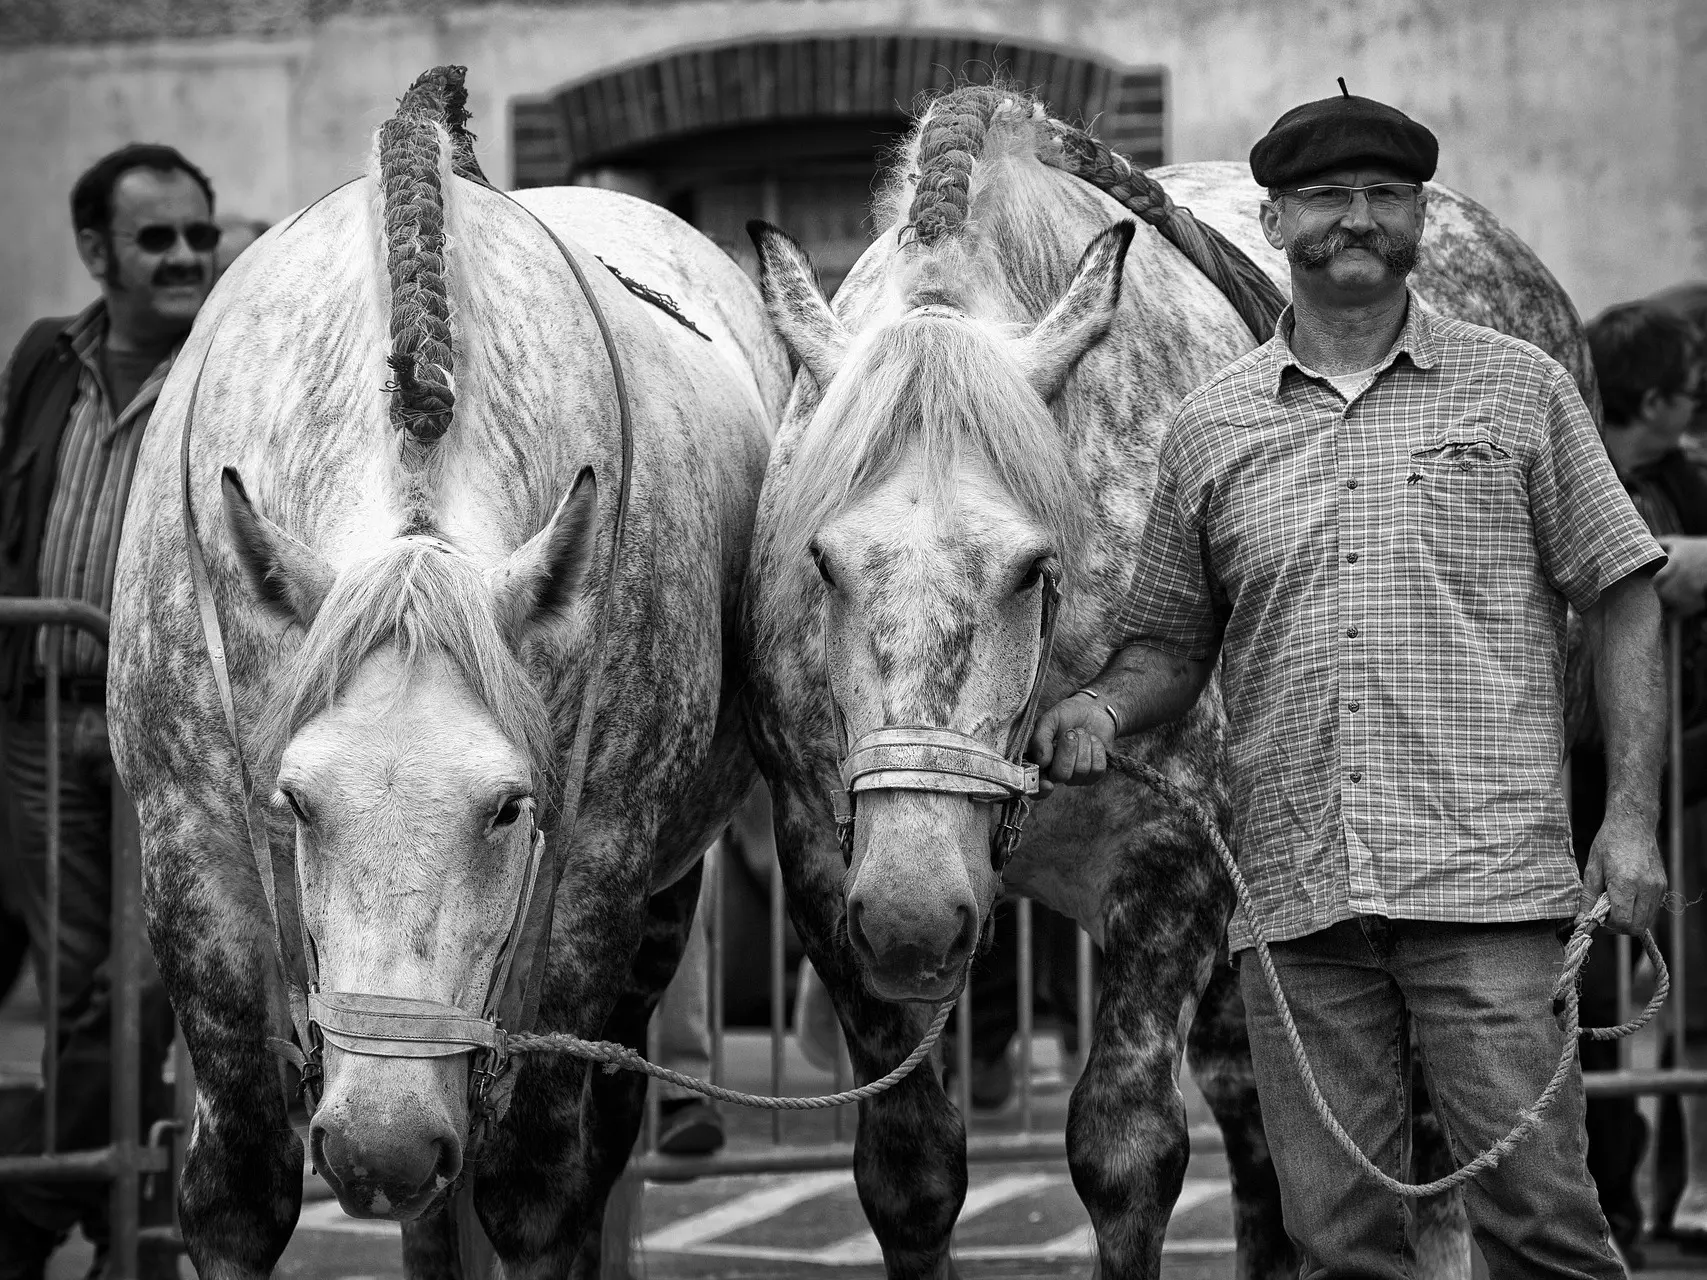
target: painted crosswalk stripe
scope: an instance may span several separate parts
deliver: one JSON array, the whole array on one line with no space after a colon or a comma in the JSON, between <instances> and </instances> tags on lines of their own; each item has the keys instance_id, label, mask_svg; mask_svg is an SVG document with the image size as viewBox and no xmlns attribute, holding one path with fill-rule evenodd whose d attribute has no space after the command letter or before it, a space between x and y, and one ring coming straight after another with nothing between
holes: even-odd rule
<instances>
[{"instance_id":1,"label":"painted crosswalk stripe","mask_svg":"<svg viewBox=\"0 0 1707 1280\"><path fill-rule=\"evenodd\" d=\"M648 1234L642 1240L642 1248L660 1251L689 1251L709 1241L776 1216L803 1202L842 1188L853 1188L853 1174L844 1170L793 1178L776 1185L749 1192Z\"/></svg>"},{"instance_id":2,"label":"painted crosswalk stripe","mask_svg":"<svg viewBox=\"0 0 1707 1280\"><path fill-rule=\"evenodd\" d=\"M958 1222L963 1224L1005 1203L1051 1186L1065 1185L1069 1180L1064 1174L1010 1174L968 1191ZM881 1249L874 1235L866 1229L816 1251L813 1260L821 1265L838 1266L881 1263Z\"/></svg>"},{"instance_id":3,"label":"painted crosswalk stripe","mask_svg":"<svg viewBox=\"0 0 1707 1280\"><path fill-rule=\"evenodd\" d=\"M346 1215L336 1199L303 1205L297 1224L297 1231L322 1231L375 1236L399 1236L401 1229L400 1224L392 1221L353 1218Z\"/></svg>"}]
</instances>

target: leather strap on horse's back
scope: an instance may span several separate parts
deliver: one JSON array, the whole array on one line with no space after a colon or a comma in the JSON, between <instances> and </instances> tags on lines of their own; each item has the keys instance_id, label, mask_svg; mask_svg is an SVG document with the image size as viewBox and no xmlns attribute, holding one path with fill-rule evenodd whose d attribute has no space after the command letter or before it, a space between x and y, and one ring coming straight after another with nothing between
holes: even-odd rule
<instances>
[{"instance_id":1,"label":"leather strap on horse's back","mask_svg":"<svg viewBox=\"0 0 1707 1280\"><path fill-rule=\"evenodd\" d=\"M1267 273L1215 228L1196 219L1189 209L1176 205L1154 178L1086 132L1059 121L1049 123L1061 146L1061 155L1043 154L1044 161L1062 168L1107 193L1149 225L1154 227L1204 274L1231 303L1259 344L1269 340L1288 299Z\"/></svg>"}]
</instances>

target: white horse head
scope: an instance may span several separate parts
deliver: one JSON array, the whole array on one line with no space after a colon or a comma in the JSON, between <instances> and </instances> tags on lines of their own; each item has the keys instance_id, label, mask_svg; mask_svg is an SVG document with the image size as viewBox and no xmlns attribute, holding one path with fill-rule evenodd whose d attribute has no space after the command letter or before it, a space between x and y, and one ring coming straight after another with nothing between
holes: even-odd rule
<instances>
[{"instance_id":1,"label":"white horse head","mask_svg":"<svg viewBox=\"0 0 1707 1280\"><path fill-rule=\"evenodd\" d=\"M767 552L802 579L791 605L819 597L828 681L850 742L883 725L949 728L1002 755L1010 750L1042 662L1044 577L1071 573L1085 540L1085 505L1049 407L1078 361L1105 334L1115 312L1133 223L1120 221L1092 240L1071 279L1034 324L1019 326L989 316L975 286L977 265L962 254L926 255L855 328L830 310L799 247L774 228L754 228L772 320L821 393L797 393L795 415L811 415L794 442L785 493L773 514ZM859 793L846 895L846 929L872 992L889 999L938 1000L957 988L1001 882L991 854L1000 807L974 795L882 788Z\"/></svg>"}]
</instances>

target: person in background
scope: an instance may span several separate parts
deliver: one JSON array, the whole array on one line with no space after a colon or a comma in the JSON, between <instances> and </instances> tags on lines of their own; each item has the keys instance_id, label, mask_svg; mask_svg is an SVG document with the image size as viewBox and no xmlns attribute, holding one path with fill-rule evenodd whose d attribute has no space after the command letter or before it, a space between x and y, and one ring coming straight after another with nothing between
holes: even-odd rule
<instances>
[{"instance_id":1,"label":"person in background","mask_svg":"<svg viewBox=\"0 0 1707 1280\"><path fill-rule=\"evenodd\" d=\"M1707 280L1675 286L1652 295L1648 301L1682 316L1690 323L1699 339L1696 356L1697 375L1703 387L1707 387ZM1694 412L1680 443L1684 454L1699 467L1707 468L1707 394L1699 394L1696 400Z\"/></svg>"},{"instance_id":2,"label":"person in background","mask_svg":"<svg viewBox=\"0 0 1707 1280\"><path fill-rule=\"evenodd\" d=\"M77 251L101 295L75 317L40 320L26 332L0 378L0 596L68 597L107 611L134 462L160 388L214 281L214 192L206 175L172 147L137 143L100 158L74 185L70 204ZM59 972L60 1082L57 1134L60 1149L101 1147L108 1141L110 1024L109 913L113 778L106 742L104 645L74 629L0 631L0 790L9 836L0 846L6 901L25 919L37 981L46 975L47 736L45 666L51 650L59 659L61 886ZM76 1222L99 1247L106 1234L107 1189L97 1183L0 1184L0 1280L37 1280L49 1255ZM160 1074L172 1035L171 1013L150 959L143 993L144 1128L171 1108ZM44 1095L36 1089L6 1094L0 1116L0 1155L42 1150ZM176 1273L171 1255L153 1261L163 1275Z\"/></svg>"},{"instance_id":3,"label":"person in background","mask_svg":"<svg viewBox=\"0 0 1707 1280\"><path fill-rule=\"evenodd\" d=\"M1707 790L1707 478L1683 450L1684 437L1702 407L1702 335L1681 311L1656 299L1613 306L1590 322L1587 332L1604 408L1603 438L1618 478L1670 559L1654 580L1667 616L1681 625L1681 713L1684 741L1684 901L1695 902L1707 881L1700 866ZM1632 1098L1594 1100L1588 1106L1589 1166L1614 1235L1632 1265L1640 1265L1643 1210L1635 1185L1647 1138L1646 1125ZM1707 1099L1694 1095L1663 1108L1656 1233L1707 1245ZM1707 1067L1707 935L1698 909L1686 912L1685 972L1672 974L1685 993L1687 1066ZM1580 864L1604 812L1606 768L1602 745L1591 740L1572 751L1573 837ZM1618 974L1614 950L1608 945L1594 948L1583 977L1583 1026L1612 1025L1622 1021L1617 1002ZM1584 1069L1616 1069L1618 1046L1584 1039L1581 1046ZM1657 933L1662 946L1669 944L1669 930ZM1668 1160L1668 1147L1683 1148Z\"/></svg>"}]
</instances>

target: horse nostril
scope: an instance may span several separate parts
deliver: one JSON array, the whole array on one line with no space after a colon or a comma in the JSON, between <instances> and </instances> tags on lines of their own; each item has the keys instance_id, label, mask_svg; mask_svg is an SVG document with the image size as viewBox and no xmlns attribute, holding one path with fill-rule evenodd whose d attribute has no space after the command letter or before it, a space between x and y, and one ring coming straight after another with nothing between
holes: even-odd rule
<instances>
[{"instance_id":1,"label":"horse nostril","mask_svg":"<svg viewBox=\"0 0 1707 1280\"><path fill-rule=\"evenodd\" d=\"M970 908L963 904L957 907L960 924L952 954L956 957L970 953L978 941L978 929L977 918Z\"/></svg>"},{"instance_id":2,"label":"horse nostril","mask_svg":"<svg viewBox=\"0 0 1707 1280\"><path fill-rule=\"evenodd\" d=\"M856 899L850 902L847 914L850 939L856 950L870 954L873 950L867 937L863 925L864 905L862 901Z\"/></svg>"},{"instance_id":3,"label":"horse nostril","mask_svg":"<svg viewBox=\"0 0 1707 1280\"><path fill-rule=\"evenodd\" d=\"M453 1137L444 1137L436 1140L434 1144L437 1149L436 1177L440 1185L448 1184L456 1179L462 1169L463 1155L461 1144Z\"/></svg>"}]
</instances>

